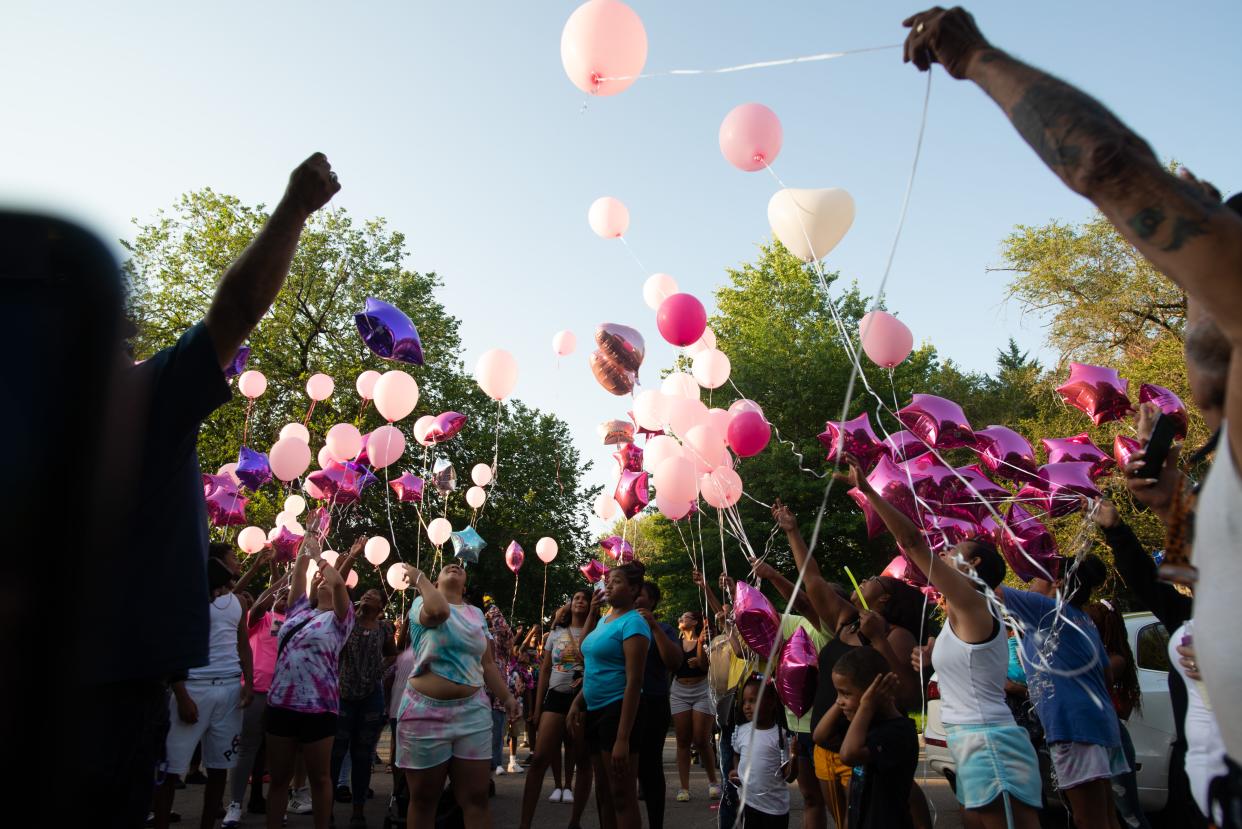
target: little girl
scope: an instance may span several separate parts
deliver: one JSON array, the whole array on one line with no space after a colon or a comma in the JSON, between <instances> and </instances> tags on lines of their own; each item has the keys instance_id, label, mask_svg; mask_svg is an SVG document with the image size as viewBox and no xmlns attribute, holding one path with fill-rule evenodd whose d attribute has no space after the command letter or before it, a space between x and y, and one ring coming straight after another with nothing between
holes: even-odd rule
<instances>
[{"instance_id":1,"label":"little girl","mask_svg":"<svg viewBox=\"0 0 1242 829\"><path fill-rule=\"evenodd\" d=\"M789 749L789 737L778 719L779 705L775 689L770 683L765 689L761 677L756 676L747 681L742 692L742 723L736 727L732 739L735 754L734 766L729 775L731 783L740 787L743 806L743 825L748 829L788 829L790 799L788 785L796 777L796 768ZM757 703L763 687L762 704Z\"/></svg>"}]
</instances>

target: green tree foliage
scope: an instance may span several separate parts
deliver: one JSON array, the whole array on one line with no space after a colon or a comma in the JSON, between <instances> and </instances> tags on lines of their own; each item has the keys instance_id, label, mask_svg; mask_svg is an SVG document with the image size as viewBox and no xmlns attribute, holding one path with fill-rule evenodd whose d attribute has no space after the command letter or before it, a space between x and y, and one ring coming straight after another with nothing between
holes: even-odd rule
<instances>
[{"instance_id":1,"label":"green tree foliage","mask_svg":"<svg viewBox=\"0 0 1242 829\"><path fill-rule=\"evenodd\" d=\"M587 545L586 508L595 492L583 484L584 465L563 420L512 400L499 406L479 390L462 365L458 321L436 300L440 277L404 269L405 238L379 218L357 223L342 209L316 213L303 235L284 289L249 341L252 351L248 366L266 374L269 387L250 412L246 444L267 452L285 423L304 421L309 404L304 385L311 374L325 372L337 381L333 397L316 405L307 423L316 452L328 428L339 422L353 423L366 432L384 423L373 407L363 406L354 389L356 377L366 369L406 368L419 382L421 394L417 410L398 426L406 433L407 451L355 505L336 508L329 543L343 553L358 534L391 536L402 559L430 568L432 556L415 505L395 501L384 480L407 470L422 475L436 457L445 457L456 465L459 489L445 503L428 484L421 520L445 514L458 530L476 517L476 527L488 545L470 575L508 614L515 581L503 562L503 550L514 539L528 551L517 596L516 621L534 621L539 615L544 567L533 552L538 538L551 535L561 545L557 560L547 568L549 607L564 599L581 580L576 571ZM134 353L140 359L173 342L180 333L204 316L220 276L244 249L267 218L264 209L208 189L188 194L148 223L138 223L133 241L127 241L130 312L138 327ZM389 363L373 356L360 341L352 317L370 295L402 308L418 326L427 362L422 368ZM238 395L204 423L198 448L202 465L207 472L236 459L247 414L246 400ZM426 452L413 441L410 430L417 417L447 410L463 412L470 420L457 439ZM475 517L462 498L475 463L490 463L497 454L497 418L500 422L497 481L488 488L488 502ZM270 528L288 490L273 482L252 496L247 512L250 523ZM362 586L381 586L381 573L362 560L358 569ZM220 538L232 538L236 530L215 530Z\"/></svg>"}]
</instances>

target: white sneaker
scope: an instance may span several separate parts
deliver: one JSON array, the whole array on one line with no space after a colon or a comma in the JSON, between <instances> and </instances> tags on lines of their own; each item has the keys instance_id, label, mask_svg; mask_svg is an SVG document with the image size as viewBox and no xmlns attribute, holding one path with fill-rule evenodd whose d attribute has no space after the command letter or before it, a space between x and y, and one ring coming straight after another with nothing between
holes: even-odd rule
<instances>
[{"instance_id":1,"label":"white sneaker","mask_svg":"<svg viewBox=\"0 0 1242 829\"><path fill-rule=\"evenodd\" d=\"M570 804L574 803L574 797L571 789L567 788L562 790L562 797L561 802L566 804Z\"/></svg>"},{"instance_id":2,"label":"white sneaker","mask_svg":"<svg viewBox=\"0 0 1242 829\"><path fill-rule=\"evenodd\" d=\"M562 803L562 789L554 789L548 798L549 802L556 803Z\"/></svg>"},{"instance_id":3,"label":"white sneaker","mask_svg":"<svg viewBox=\"0 0 1242 829\"><path fill-rule=\"evenodd\" d=\"M494 772L495 775L502 775L506 774L505 767L502 765L496 765Z\"/></svg>"},{"instance_id":4,"label":"white sneaker","mask_svg":"<svg viewBox=\"0 0 1242 829\"><path fill-rule=\"evenodd\" d=\"M240 802L231 802L228 806L222 822L223 829L229 829L232 827L236 827L240 824L242 812L242 808Z\"/></svg>"},{"instance_id":5,"label":"white sneaker","mask_svg":"<svg viewBox=\"0 0 1242 829\"><path fill-rule=\"evenodd\" d=\"M719 799L721 796L721 790L719 786L715 784L710 784L708 794L709 799Z\"/></svg>"},{"instance_id":6,"label":"white sneaker","mask_svg":"<svg viewBox=\"0 0 1242 829\"><path fill-rule=\"evenodd\" d=\"M308 788L294 790L289 799L287 809L288 813L301 815L314 813L309 790Z\"/></svg>"},{"instance_id":7,"label":"white sneaker","mask_svg":"<svg viewBox=\"0 0 1242 829\"><path fill-rule=\"evenodd\" d=\"M521 774L524 770L518 763L516 757L511 756L507 771L510 774Z\"/></svg>"}]
</instances>

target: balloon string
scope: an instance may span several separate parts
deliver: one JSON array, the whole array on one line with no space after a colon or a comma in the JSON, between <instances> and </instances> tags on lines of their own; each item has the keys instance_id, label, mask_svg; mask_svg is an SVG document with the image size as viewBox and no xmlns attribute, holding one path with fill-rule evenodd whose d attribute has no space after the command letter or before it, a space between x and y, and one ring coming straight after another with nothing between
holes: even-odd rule
<instances>
[{"instance_id":1,"label":"balloon string","mask_svg":"<svg viewBox=\"0 0 1242 829\"><path fill-rule=\"evenodd\" d=\"M255 401L254 398L248 398L247 406L243 424L242 446L246 446L248 438L248 427L251 417Z\"/></svg>"},{"instance_id":2,"label":"balloon string","mask_svg":"<svg viewBox=\"0 0 1242 829\"><path fill-rule=\"evenodd\" d=\"M629 245L624 236L618 236L619 239L636 263L643 275L647 276L649 273L644 265L632 248Z\"/></svg>"},{"instance_id":3,"label":"balloon string","mask_svg":"<svg viewBox=\"0 0 1242 829\"><path fill-rule=\"evenodd\" d=\"M546 620L545 614L546 610L547 573L549 564L545 563L543 578L543 588L541 601L540 622L545 624Z\"/></svg>"},{"instance_id":4,"label":"balloon string","mask_svg":"<svg viewBox=\"0 0 1242 829\"><path fill-rule=\"evenodd\" d=\"M800 452L795 442L782 436L778 426L770 420L764 412L760 411L765 423L771 427L776 436L778 444L788 445L791 451L797 459L798 470L821 479L825 478L828 473L822 473L804 466L805 460L804 454ZM733 389L744 399L749 399L741 389L730 378L728 382Z\"/></svg>"},{"instance_id":5,"label":"balloon string","mask_svg":"<svg viewBox=\"0 0 1242 829\"><path fill-rule=\"evenodd\" d=\"M882 46L868 47L789 58L754 62L732 66L709 69L678 69L624 76L600 77L595 79L596 86L605 82L644 79L666 76L677 76L722 74L803 63L817 62L829 60L851 55L902 48L902 44L892 44Z\"/></svg>"},{"instance_id":6,"label":"balloon string","mask_svg":"<svg viewBox=\"0 0 1242 829\"><path fill-rule=\"evenodd\" d=\"M515 578L515 584L509 619L514 619L514 615L516 603L516 598L518 590L518 585L520 574L516 570L514 574Z\"/></svg>"},{"instance_id":7,"label":"balloon string","mask_svg":"<svg viewBox=\"0 0 1242 829\"><path fill-rule=\"evenodd\" d=\"M312 399L309 407L303 421L303 426L308 426L317 402L316 400Z\"/></svg>"}]
</instances>

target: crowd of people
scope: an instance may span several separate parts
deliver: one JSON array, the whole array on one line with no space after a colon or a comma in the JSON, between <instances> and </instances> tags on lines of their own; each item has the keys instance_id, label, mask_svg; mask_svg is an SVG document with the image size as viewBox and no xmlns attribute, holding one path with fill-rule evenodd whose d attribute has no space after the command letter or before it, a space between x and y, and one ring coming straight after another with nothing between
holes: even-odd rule
<instances>
[{"instance_id":1,"label":"crowd of people","mask_svg":"<svg viewBox=\"0 0 1242 829\"><path fill-rule=\"evenodd\" d=\"M222 372L280 291L306 220L341 187L323 154L300 164L268 222L222 280L206 318L142 365L117 365L109 419L137 481L135 505L114 511L96 546L141 551L141 566L120 569L109 555L92 557L77 636L75 719L91 731L77 779L103 825L168 825L175 789L197 761L205 770L203 827L238 824L244 803L278 828L287 812L311 814L319 828L330 826L344 767L354 826L362 826L376 746L387 724L393 743L394 789L407 798L406 825L431 828L451 800L466 827L486 827L495 774L525 771L521 826L531 827L552 768L552 802L573 804L568 823L577 828L593 788L601 827L663 826L667 792L662 752L671 727L676 745L677 801L717 798L720 826L785 827L794 786L802 800L803 829L932 826L927 800L916 779L919 743L915 722L934 670L965 824L974 827L1036 827L1046 767L1078 827L1144 826L1126 720L1141 701L1124 626L1112 604L1094 600L1109 568L1094 555L1065 560L1062 572L1018 590L1005 583L1006 561L989 540L971 539L935 553L910 519L873 491L855 458L840 476L863 494L911 563L944 599L937 609L907 582L878 575L848 590L824 577L791 511L777 501L772 517L788 540L797 574L757 561L752 576L773 586L791 606L778 631L781 642L803 630L818 654L813 706L800 717L777 698L767 654L749 648L733 622L734 582L694 576L712 615L687 608L674 627L659 621L660 591L637 561L612 568L604 591L576 592L544 631L512 632L498 610L482 608L461 564L447 563L434 579L408 566L411 602L405 618L387 621L385 596L375 590L351 597L345 581L362 544L332 566L309 534L289 574L273 569L269 586L252 599L246 589L267 561L261 554L243 574L230 546L209 543L195 445L200 423L231 394ZM909 18L905 58L923 71L935 64L985 90L1054 174L1097 206L1146 258L1187 293L1186 370L1195 403L1214 436L1193 458L1212 463L1204 480L1192 481L1175 451L1156 469L1139 449L1125 469L1128 495L1162 519L1170 536L1163 573L1107 500L1087 504L1127 589L1171 631L1169 687L1176 722L1165 816L1184 827L1242 827L1242 725L1221 704L1242 698L1242 638L1231 635L1233 589L1242 582L1242 358L1242 203L1185 172L1170 174L1142 139L1090 96L988 44L965 10L936 8ZM1149 438L1157 412L1143 405L1135 423L1141 440ZM532 753L520 763L516 723L524 721Z\"/></svg>"}]
</instances>

